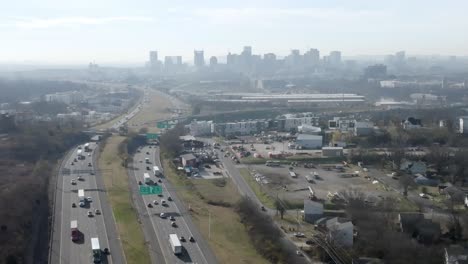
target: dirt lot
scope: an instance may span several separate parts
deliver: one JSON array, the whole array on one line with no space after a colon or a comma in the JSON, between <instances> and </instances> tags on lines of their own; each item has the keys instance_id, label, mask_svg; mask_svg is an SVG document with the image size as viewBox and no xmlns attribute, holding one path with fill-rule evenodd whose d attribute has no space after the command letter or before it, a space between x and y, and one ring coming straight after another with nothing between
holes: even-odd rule
<instances>
[{"instance_id":1,"label":"dirt lot","mask_svg":"<svg viewBox=\"0 0 468 264\"><path fill-rule=\"evenodd\" d=\"M378 186L373 184L362 176L346 178L341 177L342 174L353 173L348 169L344 172L340 172L334 169L328 170L321 166L317 166L317 168L312 168L294 167L293 170L296 174L298 178L292 178L289 174L289 166L283 165L279 167L268 167L264 165L249 165L248 168L251 172L255 172L264 176L267 183L262 184L263 190L273 197L279 196L280 198L291 201L293 203L299 203L304 199L308 199L309 193L308 186L312 187L318 199L327 199L327 194L338 192L342 190L353 188L364 190L370 196L374 196L385 195L383 191ZM312 175L316 171L320 179L314 179L312 184L306 180L306 175Z\"/></svg>"}]
</instances>

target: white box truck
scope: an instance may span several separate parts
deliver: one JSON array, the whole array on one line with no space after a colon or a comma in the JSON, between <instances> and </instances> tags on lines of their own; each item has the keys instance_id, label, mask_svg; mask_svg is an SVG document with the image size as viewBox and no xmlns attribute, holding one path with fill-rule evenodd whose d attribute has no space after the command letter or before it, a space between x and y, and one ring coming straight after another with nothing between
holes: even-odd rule
<instances>
[{"instance_id":1,"label":"white box truck","mask_svg":"<svg viewBox=\"0 0 468 264\"><path fill-rule=\"evenodd\" d=\"M170 234L169 237L169 242L173 251L173 253L177 255L182 253L182 246L180 241L177 235L178 234Z\"/></svg>"},{"instance_id":2,"label":"white box truck","mask_svg":"<svg viewBox=\"0 0 468 264\"><path fill-rule=\"evenodd\" d=\"M144 183L148 185L153 184L153 180L152 182L150 175L148 173L144 173Z\"/></svg>"},{"instance_id":3,"label":"white box truck","mask_svg":"<svg viewBox=\"0 0 468 264\"><path fill-rule=\"evenodd\" d=\"M96 263L101 263L101 254L102 254L98 238L91 238L92 256L93 262Z\"/></svg>"},{"instance_id":4,"label":"white box truck","mask_svg":"<svg viewBox=\"0 0 468 264\"><path fill-rule=\"evenodd\" d=\"M84 189L79 189L78 192L79 203L80 207L84 207L86 203L86 197L85 199Z\"/></svg>"},{"instance_id":5,"label":"white box truck","mask_svg":"<svg viewBox=\"0 0 468 264\"><path fill-rule=\"evenodd\" d=\"M158 166L153 166L153 170L154 176L161 176L162 174L162 173Z\"/></svg>"}]
</instances>

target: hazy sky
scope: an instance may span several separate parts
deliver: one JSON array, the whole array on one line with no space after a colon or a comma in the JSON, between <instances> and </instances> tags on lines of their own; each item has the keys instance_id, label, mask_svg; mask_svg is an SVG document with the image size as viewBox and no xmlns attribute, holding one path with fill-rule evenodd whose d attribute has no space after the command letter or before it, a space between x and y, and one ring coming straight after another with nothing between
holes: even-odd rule
<instances>
[{"instance_id":1,"label":"hazy sky","mask_svg":"<svg viewBox=\"0 0 468 264\"><path fill-rule=\"evenodd\" d=\"M204 49L207 57L213 55L224 55L229 51L239 53L244 45L251 45L255 54L270 52L285 55L293 48L301 49L318 48L323 54L333 50L341 50L344 55L385 54L404 49L410 54L468 55L468 0L320 0L249 0L224 1L220 0L165 0L17 0L11 1L3 0L0 10L0 62L85 63L92 61L99 63L126 62L145 62L149 50L158 50L161 58L166 55L183 55L185 60L192 60L193 49Z\"/></svg>"}]
</instances>

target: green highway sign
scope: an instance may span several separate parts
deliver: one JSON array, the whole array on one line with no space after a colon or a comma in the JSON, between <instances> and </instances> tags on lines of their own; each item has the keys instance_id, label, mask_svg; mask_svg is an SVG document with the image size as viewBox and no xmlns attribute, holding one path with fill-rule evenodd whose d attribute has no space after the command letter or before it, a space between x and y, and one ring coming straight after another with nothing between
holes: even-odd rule
<instances>
[{"instance_id":1,"label":"green highway sign","mask_svg":"<svg viewBox=\"0 0 468 264\"><path fill-rule=\"evenodd\" d=\"M161 194L162 194L162 187L160 186L147 186L141 185L139 188L140 194L143 195Z\"/></svg>"},{"instance_id":2,"label":"green highway sign","mask_svg":"<svg viewBox=\"0 0 468 264\"><path fill-rule=\"evenodd\" d=\"M159 138L159 134L155 133L147 133L146 136L147 139L157 139Z\"/></svg>"},{"instance_id":3,"label":"green highway sign","mask_svg":"<svg viewBox=\"0 0 468 264\"><path fill-rule=\"evenodd\" d=\"M169 127L167 126L169 126L167 121L160 121L162 122L157 122L156 126L158 127L156 128L164 129Z\"/></svg>"}]
</instances>

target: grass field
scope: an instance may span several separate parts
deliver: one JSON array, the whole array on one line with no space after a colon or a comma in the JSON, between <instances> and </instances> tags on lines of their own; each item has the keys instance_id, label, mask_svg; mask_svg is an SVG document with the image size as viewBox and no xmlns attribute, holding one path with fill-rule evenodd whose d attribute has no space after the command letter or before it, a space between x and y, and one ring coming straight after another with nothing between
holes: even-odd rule
<instances>
[{"instance_id":1,"label":"grass field","mask_svg":"<svg viewBox=\"0 0 468 264\"><path fill-rule=\"evenodd\" d=\"M144 106L141 111L128 121L129 128L133 131L139 131L142 127L147 127L149 132L157 132L160 130L156 126L156 120L159 120L171 117L171 114L168 110L168 108L172 107L171 102L167 98L167 96L157 91L150 91L148 98L149 102L144 104Z\"/></svg>"},{"instance_id":2,"label":"grass field","mask_svg":"<svg viewBox=\"0 0 468 264\"><path fill-rule=\"evenodd\" d=\"M198 228L213 250L219 262L224 263L242 264L249 263L268 263L263 257L258 254L252 244L245 228L233 207L240 197L235 186L230 179L220 180L221 179L209 180L188 180L185 176L178 174L167 160L164 163L166 177L179 189L178 194L187 207L191 207L191 216ZM209 226L211 221L211 233Z\"/></svg>"},{"instance_id":3,"label":"grass field","mask_svg":"<svg viewBox=\"0 0 468 264\"><path fill-rule=\"evenodd\" d=\"M129 184L126 169L121 164L121 160L118 155L118 145L126 138L118 136L113 136L108 139L99 159L99 169L101 170L109 199L114 214L126 259L129 264L151 263L150 258L141 227L138 220L136 212L132 206L131 197L129 191Z\"/></svg>"},{"instance_id":4,"label":"grass field","mask_svg":"<svg viewBox=\"0 0 468 264\"><path fill-rule=\"evenodd\" d=\"M274 204L275 202L273 198L261 188L261 187L254 179L246 168L243 168L239 169L240 173L245 180L263 205L269 208L275 208Z\"/></svg>"}]
</instances>

